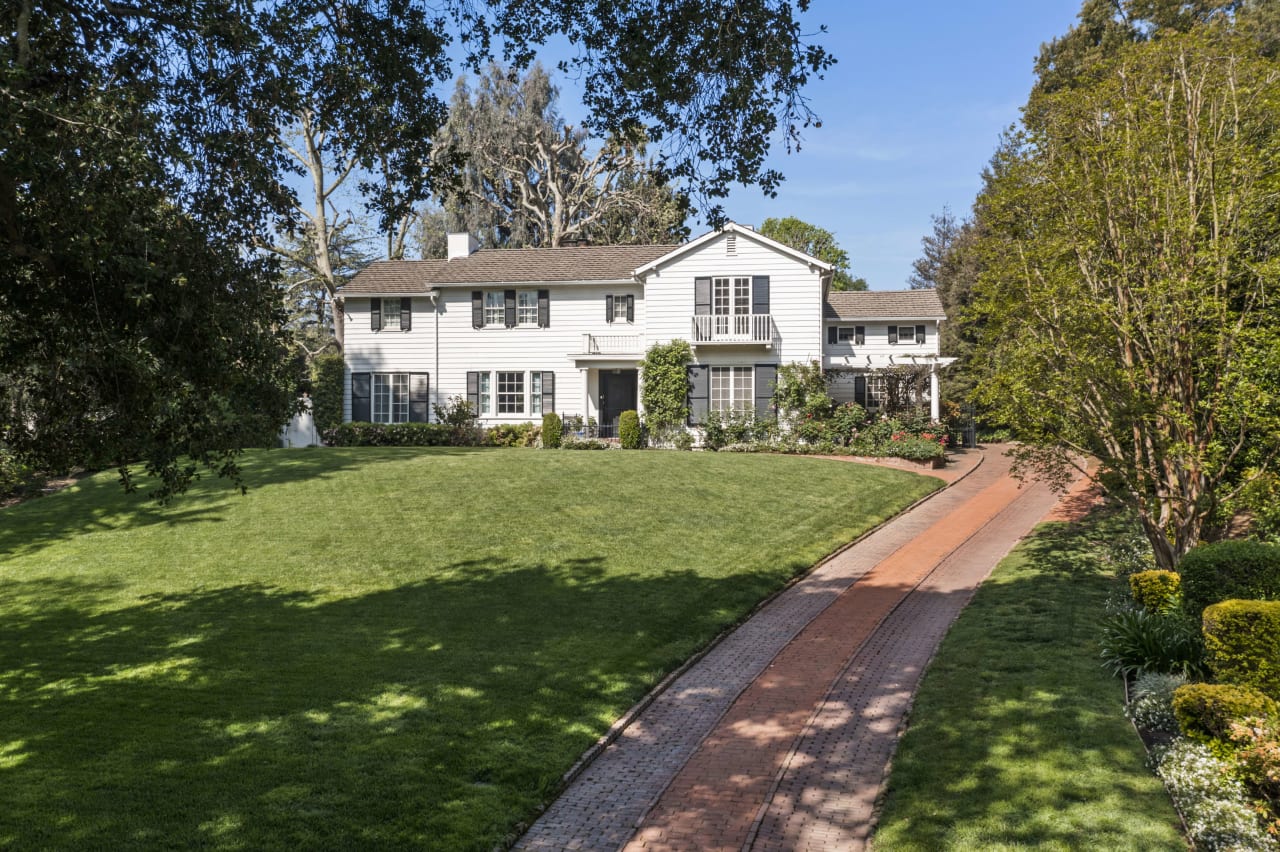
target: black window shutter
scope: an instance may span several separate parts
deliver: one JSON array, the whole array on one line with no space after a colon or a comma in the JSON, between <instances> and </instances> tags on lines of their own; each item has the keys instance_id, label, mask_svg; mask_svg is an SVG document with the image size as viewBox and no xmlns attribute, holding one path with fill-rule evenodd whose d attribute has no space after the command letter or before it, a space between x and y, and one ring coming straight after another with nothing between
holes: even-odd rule
<instances>
[{"instance_id":1,"label":"black window shutter","mask_svg":"<svg viewBox=\"0 0 1280 852\"><path fill-rule=\"evenodd\" d=\"M614 320L614 295L606 295L605 302L606 300L606 322L611 324Z\"/></svg>"},{"instance_id":2,"label":"black window shutter","mask_svg":"<svg viewBox=\"0 0 1280 852\"><path fill-rule=\"evenodd\" d=\"M770 280L768 276L752 276L752 314L770 314Z\"/></svg>"},{"instance_id":3,"label":"black window shutter","mask_svg":"<svg viewBox=\"0 0 1280 852\"><path fill-rule=\"evenodd\" d=\"M484 326L484 314L483 305L484 295L482 291L472 291L471 297L472 303L472 323L474 328L480 328Z\"/></svg>"},{"instance_id":4,"label":"black window shutter","mask_svg":"<svg viewBox=\"0 0 1280 852\"><path fill-rule=\"evenodd\" d=\"M555 373L551 371L544 371L542 374L542 397L543 413L555 412Z\"/></svg>"},{"instance_id":5,"label":"black window shutter","mask_svg":"<svg viewBox=\"0 0 1280 852\"><path fill-rule=\"evenodd\" d=\"M549 289L542 289L537 291L538 309L538 326L542 328L546 328L550 326L549 317Z\"/></svg>"},{"instance_id":6,"label":"black window shutter","mask_svg":"<svg viewBox=\"0 0 1280 852\"><path fill-rule=\"evenodd\" d=\"M855 344L860 345L865 345L865 326L855 326Z\"/></svg>"},{"instance_id":7,"label":"black window shutter","mask_svg":"<svg viewBox=\"0 0 1280 852\"><path fill-rule=\"evenodd\" d=\"M632 323L634 322L635 300L634 295L627 295L626 298L627 302L626 307L626 317L627 321Z\"/></svg>"},{"instance_id":8,"label":"black window shutter","mask_svg":"<svg viewBox=\"0 0 1280 852\"><path fill-rule=\"evenodd\" d=\"M921 344L925 343L925 325L921 324L917 324L915 327L915 340L917 344Z\"/></svg>"},{"instance_id":9,"label":"black window shutter","mask_svg":"<svg viewBox=\"0 0 1280 852\"><path fill-rule=\"evenodd\" d=\"M516 326L516 290L504 290L505 317L505 327L512 328Z\"/></svg>"},{"instance_id":10,"label":"black window shutter","mask_svg":"<svg viewBox=\"0 0 1280 852\"><path fill-rule=\"evenodd\" d=\"M477 415L481 414L479 400L479 372L468 371L466 375L466 390L468 402L471 404L473 410Z\"/></svg>"},{"instance_id":11,"label":"black window shutter","mask_svg":"<svg viewBox=\"0 0 1280 852\"><path fill-rule=\"evenodd\" d=\"M695 278L694 287L695 315L707 315L711 314L712 308L712 280L709 276L708 277Z\"/></svg>"},{"instance_id":12,"label":"black window shutter","mask_svg":"<svg viewBox=\"0 0 1280 852\"><path fill-rule=\"evenodd\" d=\"M836 344L838 341L838 328L835 326L829 326L827 329L827 344Z\"/></svg>"},{"instance_id":13,"label":"black window shutter","mask_svg":"<svg viewBox=\"0 0 1280 852\"><path fill-rule=\"evenodd\" d=\"M773 364L755 365L754 373L755 416L761 421L776 418L776 408L774 404L777 376L777 366Z\"/></svg>"},{"instance_id":14,"label":"black window shutter","mask_svg":"<svg viewBox=\"0 0 1280 852\"><path fill-rule=\"evenodd\" d=\"M371 422L371 374L367 372L351 373L351 422Z\"/></svg>"},{"instance_id":15,"label":"black window shutter","mask_svg":"<svg viewBox=\"0 0 1280 852\"><path fill-rule=\"evenodd\" d=\"M888 344L896 344L898 341L897 325L890 325L888 328Z\"/></svg>"},{"instance_id":16,"label":"black window shutter","mask_svg":"<svg viewBox=\"0 0 1280 852\"><path fill-rule=\"evenodd\" d=\"M709 367L701 365L690 365L688 369L688 378L689 388L688 392L689 420L690 425L698 425L705 421L709 408Z\"/></svg>"},{"instance_id":17,"label":"black window shutter","mask_svg":"<svg viewBox=\"0 0 1280 852\"><path fill-rule=\"evenodd\" d=\"M856 375L854 382L854 397L857 404L865 408L867 404L866 394L867 386L866 376L862 375Z\"/></svg>"},{"instance_id":18,"label":"black window shutter","mask_svg":"<svg viewBox=\"0 0 1280 852\"><path fill-rule=\"evenodd\" d=\"M370 298L370 326L372 331L380 331L382 327L381 310L382 300L379 298Z\"/></svg>"},{"instance_id":19,"label":"black window shutter","mask_svg":"<svg viewBox=\"0 0 1280 852\"><path fill-rule=\"evenodd\" d=\"M415 373L410 375L409 414L409 422L429 423L430 398L429 393L429 373Z\"/></svg>"},{"instance_id":20,"label":"black window shutter","mask_svg":"<svg viewBox=\"0 0 1280 852\"><path fill-rule=\"evenodd\" d=\"M400 327L401 331L410 331L412 324L412 298L405 297L400 299Z\"/></svg>"}]
</instances>

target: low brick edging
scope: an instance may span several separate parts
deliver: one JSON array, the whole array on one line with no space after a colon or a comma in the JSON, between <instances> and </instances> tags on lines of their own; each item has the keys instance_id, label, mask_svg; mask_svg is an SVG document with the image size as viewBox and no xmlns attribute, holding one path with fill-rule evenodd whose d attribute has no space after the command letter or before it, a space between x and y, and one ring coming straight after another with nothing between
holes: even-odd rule
<instances>
[{"instance_id":1,"label":"low brick edging","mask_svg":"<svg viewBox=\"0 0 1280 852\"><path fill-rule=\"evenodd\" d=\"M727 626L704 646L666 676L621 716L610 727L561 777L556 793L538 812L534 820L508 838L505 847L509 849L519 844L537 821L576 780L627 731L644 712L697 664L714 651L748 621L793 587L903 515L946 492L954 485L977 471L985 462L985 453L975 449L976 458L968 469L954 471L954 477L941 477L945 483L864 532L853 540L841 546L790 579L781 587L760 601L737 621ZM812 458L832 458L845 461L857 461L853 456L806 456ZM872 463L885 461L881 459L867 459Z\"/></svg>"}]
</instances>

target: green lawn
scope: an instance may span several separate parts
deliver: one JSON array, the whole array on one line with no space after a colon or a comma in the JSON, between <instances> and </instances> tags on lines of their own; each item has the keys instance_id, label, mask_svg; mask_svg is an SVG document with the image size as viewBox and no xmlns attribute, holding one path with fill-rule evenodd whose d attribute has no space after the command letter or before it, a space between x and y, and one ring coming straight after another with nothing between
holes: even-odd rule
<instances>
[{"instance_id":1,"label":"green lawn","mask_svg":"<svg viewBox=\"0 0 1280 852\"><path fill-rule=\"evenodd\" d=\"M1122 713L1122 685L1100 667L1098 623L1108 594L1120 584L1105 566L1106 545L1122 527L1122 519L1097 512L1081 525L1044 525L999 565L945 639L922 684L890 777L889 795L874 841L874 850L1010 850L1015 849L1186 850L1175 812L1159 781L1145 767L1142 745Z\"/></svg>"},{"instance_id":2,"label":"green lawn","mask_svg":"<svg viewBox=\"0 0 1280 852\"><path fill-rule=\"evenodd\" d=\"M63 493L0 511L0 848L210 847L222 849L411 847L488 850L534 813L578 755L659 678L798 571L938 485L937 480L888 469L782 456L509 450L310 449L249 454L245 466L252 488L244 497L211 480L165 509L122 494L111 473L94 477Z\"/></svg>"}]
</instances>

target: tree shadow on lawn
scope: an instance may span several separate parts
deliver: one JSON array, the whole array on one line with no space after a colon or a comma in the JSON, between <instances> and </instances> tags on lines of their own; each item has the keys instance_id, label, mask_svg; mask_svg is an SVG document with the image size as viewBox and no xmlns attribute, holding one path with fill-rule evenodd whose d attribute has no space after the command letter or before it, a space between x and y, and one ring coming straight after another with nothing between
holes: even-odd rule
<instances>
[{"instance_id":1,"label":"tree shadow on lawn","mask_svg":"<svg viewBox=\"0 0 1280 852\"><path fill-rule=\"evenodd\" d=\"M549 565L464 561L428 580L346 599L247 585L160 596L111 610L111 587L65 580L13 581L0 590L0 747L0 847L50 848L128 847L303 848L491 848L557 790L560 775L648 686L718 631L726 611L742 612L771 580L759 574L712 581L681 570L651 577L609 576L599 558Z\"/></svg>"},{"instance_id":2,"label":"tree shadow on lawn","mask_svg":"<svg viewBox=\"0 0 1280 852\"><path fill-rule=\"evenodd\" d=\"M232 482L205 471L189 491L163 506L147 496L154 486L149 479L140 475L136 492L126 494L115 471L105 471L85 478L65 490L0 510L0 558L31 554L71 536L98 531L140 528L145 526L220 522L228 502L241 496ZM396 464L428 454L441 457L467 455L486 451L480 448L298 448L249 451L242 459L243 481L251 491L307 480L326 479L344 471L381 464Z\"/></svg>"}]
</instances>

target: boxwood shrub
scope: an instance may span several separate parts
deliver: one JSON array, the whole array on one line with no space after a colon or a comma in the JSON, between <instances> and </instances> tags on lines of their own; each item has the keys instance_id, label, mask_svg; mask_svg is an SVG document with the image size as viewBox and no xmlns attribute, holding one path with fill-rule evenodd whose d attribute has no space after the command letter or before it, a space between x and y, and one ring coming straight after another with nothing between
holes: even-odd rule
<instances>
[{"instance_id":1,"label":"boxwood shrub","mask_svg":"<svg viewBox=\"0 0 1280 852\"><path fill-rule=\"evenodd\" d=\"M1251 687L1228 684L1191 683L1177 688L1173 694L1173 709L1180 728L1185 735L1203 741L1220 740L1225 741L1229 736L1232 723L1254 717L1274 717L1277 712L1276 702L1266 695Z\"/></svg>"},{"instance_id":2,"label":"boxwood shrub","mask_svg":"<svg viewBox=\"0 0 1280 852\"><path fill-rule=\"evenodd\" d=\"M1149 612L1163 612L1170 609L1177 602L1180 586L1179 573L1163 570L1147 570L1130 575L1129 580L1130 588L1133 599L1140 607Z\"/></svg>"},{"instance_id":3,"label":"boxwood shrub","mask_svg":"<svg viewBox=\"0 0 1280 852\"><path fill-rule=\"evenodd\" d=\"M633 410L628 410L621 413L619 419L618 435L621 447L625 449L639 449L641 445L641 430L639 417L637 412Z\"/></svg>"},{"instance_id":4,"label":"boxwood shrub","mask_svg":"<svg viewBox=\"0 0 1280 852\"><path fill-rule=\"evenodd\" d=\"M372 446L448 446L454 444L455 430L450 425L434 423L399 423L391 424L360 422L348 422L324 431L323 437L327 445L341 447Z\"/></svg>"},{"instance_id":5,"label":"boxwood shrub","mask_svg":"<svg viewBox=\"0 0 1280 852\"><path fill-rule=\"evenodd\" d=\"M560 416L554 412L549 412L543 415L541 431L542 447L550 449L561 447L563 433L563 425Z\"/></svg>"},{"instance_id":6,"label":"boxwood shrub","mask_svg":"<svg viewBox=\"0 0 1280 852\"><path fill-rule=\"evenodd\" d=\"M1252 687L1275 699L1280 699L1280 601L1229 600L1208 606L1203 613L1203 631L1208 666L1218 681Z\"/></svg>"},{"instance_id":7,"label":"boxwood shrub","mask_svg":"<svg viewBox=\"0 0 1280 852\"><path fill-rule=\"evenodd\" d=\"M1188 552L1178 565L1181 582L1183 607L1191 617L1198 619L1205 608L1211 604L1230 599L1280 600L1280 546L1245 540L1234 540L1201 545Z\"/></svg>"}]
</instances>

